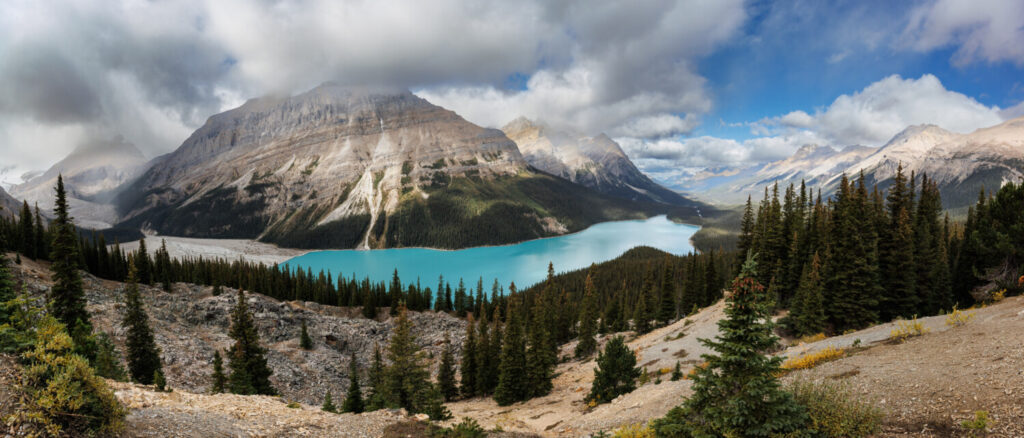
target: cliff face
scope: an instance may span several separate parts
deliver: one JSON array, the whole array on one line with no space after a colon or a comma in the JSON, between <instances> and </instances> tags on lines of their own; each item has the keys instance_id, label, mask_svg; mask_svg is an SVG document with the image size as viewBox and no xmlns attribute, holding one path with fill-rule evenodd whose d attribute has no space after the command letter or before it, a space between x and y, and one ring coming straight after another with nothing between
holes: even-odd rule
<instances>
[{"instance_id":1,"label":"cliff face","mask_svg":"<svg viewBox=\"0 0 1024 438\"><path fill-rule=\"evenodd\" d=\"M535 168L585 186L605 194L626 199L675 205L694 205L694 203L678 194L657 184L639 170L615 141L603 134L593 137L589 137L555 129L520 117L502 128L503 132L517 144L526 161Z\"/></svg>"},{"instance_id":2,"label":"cliff face","mask_svg":"<svg viewBox=\"0 0 1024 438\"><path fill-rule=\"evenodd\" d=\"M256 238L288 246L310 247L361 248L418 245L452 247L515 241L556 234L620 216L600 200L595 202L593 215L559 214L576 199L594 196L530 170L515 144L499 130L481 128L406 91L355 89L326 84L299 96L256 98L235 109L213 116L175 151L155 163L141 178L121 195L119 204L124 224L167 234L195 237ZM504 230L487 236L464 236L480 227ZM451 228L441 236L431 230L440 226Z\"/></svg>"}]
</instances>

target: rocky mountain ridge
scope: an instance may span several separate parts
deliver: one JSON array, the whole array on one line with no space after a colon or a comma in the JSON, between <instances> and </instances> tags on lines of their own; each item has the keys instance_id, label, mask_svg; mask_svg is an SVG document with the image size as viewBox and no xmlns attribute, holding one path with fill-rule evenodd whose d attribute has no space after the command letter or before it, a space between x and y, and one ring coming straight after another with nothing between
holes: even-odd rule
<instances>
[{"instance_id":1,"label":"rocky mountain ridge","mask_svg":"<svg viewBox=\"0 0 1024 438\"><path fill-rule=\"evenodd\" d=\"M602 193L627 199L678 205L694 205L693 202L674 192L657 184L639 170L616 142L603 133L593 137L553 128L544 124L520 117L504 126L501 130L516 143L525 160L534 167L548 173L594 189Z\"/></svg>"},{"instance_id":2,"label":"rocky mountain ridge","mask_svg":"<svg viewBox=\"0 0 1024 438\"><path fill-rule=\"evenodd\" d=\"M981 188L996 190L1008 181L1018 181L1024 177L1024 116L966 134L953 133L934 125L917 125L908 127L879 148L850 146L837 150L828 146L804 146L791 157L765 165L750 175L711 188L704 196L733 203L742 202L749 193L757 198L765 186L778 182L782 185L799 184L802 179L811 187L821 188L826 195L835 190L843 173L854 179L863 171L869 184L877 184L882 188L887 187L900 164L908 175L912 172L918 175L927 174L928 178L938 183L944 205L947 209L962 210L974 203Z\"/></svg>"}]
</instances>

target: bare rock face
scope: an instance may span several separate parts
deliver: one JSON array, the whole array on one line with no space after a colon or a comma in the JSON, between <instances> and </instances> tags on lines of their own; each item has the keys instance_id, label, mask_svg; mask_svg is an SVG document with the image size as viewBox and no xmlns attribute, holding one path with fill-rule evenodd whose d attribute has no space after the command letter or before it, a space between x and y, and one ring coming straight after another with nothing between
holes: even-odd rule
<instances>
[{"instance_id":1,"label":"bare rock face","mask_svg":"<svg viewBox=\"0 0 1024 438\"><path fill-rule=\"evenodd\" d=\"M680 195L655 183L638 169L615 141L603 134L591 137L560 130L520 117L503 127L502 131L517 144L527 162L538 169L610 195L627 199L678 205L694 205Z\"/></svg>"},{"instance_id":2,"label":"bare rock face","mask_svg":"<svg viewBox=\"0 0 1024 438\"><path fill-rule=\"evenodd\" d=\"M124 224L165 234L193 237L256 238L286 246L358 248L413 245L450 246L442 242L408 240L422 229L403 230L400 236L390 219L407 205L428 203L433 194L455 194L455 198L430 209L436 222L467 223L498 201L525 206L536 196L518 189L505 193L491 191L513 185L522 180L544 176L532 171L514 143L498 130L481 128L406 91L379 89L356 89L327 84L294 97L268 97L251 100L238 108L213 116L177 150L161 159L118 199ZM519 221L533 213L532 228L538 228L551 209L539 208L535 204L510 216ZM557 203L572 194L545 195L538 203Z\"/></svg>"}]
</instances>

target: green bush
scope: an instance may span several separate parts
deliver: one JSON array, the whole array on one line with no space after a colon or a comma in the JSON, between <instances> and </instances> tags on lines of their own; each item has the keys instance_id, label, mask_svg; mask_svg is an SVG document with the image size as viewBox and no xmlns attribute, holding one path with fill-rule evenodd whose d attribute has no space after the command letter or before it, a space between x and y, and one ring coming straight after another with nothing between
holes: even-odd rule
<instances>
[{"instance_id":1,"label":"green bush","mask_svg":"<svg viewBox=\"0 0 1024 438\"><path fill-rule=\"evenodd\" d=\"M73 344L63 325L48 315L42 319L35 333L36 342L33 348L22 355L25 366L21 384L20 409L5 421L9 424L15 424L37 429L49 436L71 433L89 436L111 436L122 430L126 410L118 401L103 379L97 376L84 358L72 352Z\"/></svg>"},{"instance_id":2,"label":"green bush","mask_svg":"<svg viewBox=\"0 0 1024 438\"><path fill-rule=\"evenodd\" d=\"M825 382L794 381L785 388L792 393L797 402L806 407L811 419L811 428L821 436L854 438L871 436L879 431L883 413L880 409L857 398L845 385Z\"/></svg>"}]
</instances>

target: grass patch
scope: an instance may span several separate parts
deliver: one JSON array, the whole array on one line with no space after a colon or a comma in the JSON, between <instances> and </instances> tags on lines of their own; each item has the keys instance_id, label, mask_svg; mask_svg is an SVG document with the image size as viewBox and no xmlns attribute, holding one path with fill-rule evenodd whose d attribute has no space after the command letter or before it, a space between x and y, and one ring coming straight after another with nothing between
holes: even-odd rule
<instances>
[{"instance_id":1,"label":"grass patch","mask_svg":"<svg viewBox=\"0 0 1024 438\"><path fill-rule=\"evenodd\" d=\"M858 438L870 436L879 433L884 414L882 410L867 402L856 397L847 385L839 383L796 381L786 387L794 396L797 402L806 407L811 418L811 428L821 436Z\"/></svg>"},{"instance_id":2,"label":"grass patch","mask_svg":"<svg viewBox=\"0 0 1024 438\"><path fill-rule=\"evenodd\" d=\"M904 342L910 338L921 336L929 332L929 329L925 327L915 316L911 321L902 320L896 321L896 327L891 331L889 340L900 343Z\"/></svg>"},{"instance_id":3,"label":"grass patch","mask_svg":"<svg viewBox=\"0 0 1024 438\"><path fill-rule=\"evenodd\" d=\"M829 346L821 350L811 353L788 359L781 364L782 369L787 371L813 368L823 363L841 358L846 355L846 350L829 345Z\"/></svg>"}]
</instances>

